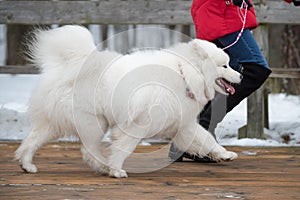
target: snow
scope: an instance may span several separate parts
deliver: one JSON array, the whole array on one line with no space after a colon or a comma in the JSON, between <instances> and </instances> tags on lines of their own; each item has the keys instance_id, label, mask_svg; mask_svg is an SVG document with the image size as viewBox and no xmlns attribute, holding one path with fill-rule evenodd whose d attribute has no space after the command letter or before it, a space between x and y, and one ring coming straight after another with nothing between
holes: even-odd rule
<instances>
[{"instance_id":1,"label":"snow","mask_svg":"<svg viewBox=\"0 0 300 200\"><path fill-rule=\"evenodd\" d=\"M269 113L270 129L265 129L264 132L266 140L254 139L237 139L237 135L238 129L246 124L246 100L242 101L234 110L227 114L225 118L218 126L216 131L217 139L221 145L230 146L300 146L300 97L291 95L281 94L269 94ZM0 140L23 140L30 131L30 124L27 113L29 98L39 78L39 75L5 75L1 74L0 79ZM142 145L149 145L149 142L144 141Z\"/></svg>"},{"instance_id":2,"label":"snow","mask_svg":"<svg viewBox=\"0 0 300 200\"><path fill-rule=\"evenodd\" d=\"M281 94L269 94L269 129L264 129L264 135L267 140L251 139L248 138L244 139L237 139L237 133L239 128L247 124L247 105L246 100L242 101L232 112L228 113L224 120L218 125L216 132L217 138L220 144L227 146L227 145L234 146L296 146L300 145L300 97L291 95ZM284 140L285 137L288 141Z\"/></svg>"},{"instance_id":3,"label":"snow","mask_svg":"<svg viewBox=\"0 0 300 200\"><path fill-rule=\"evenodd\" d=\"M39 77L38 75L7 75L1 74L0 77L0 136L0 140L17 140L24 139L30 130L30 124L27 113L28 105L28 101L36 83Z\"/></svg>"}]
</instances>

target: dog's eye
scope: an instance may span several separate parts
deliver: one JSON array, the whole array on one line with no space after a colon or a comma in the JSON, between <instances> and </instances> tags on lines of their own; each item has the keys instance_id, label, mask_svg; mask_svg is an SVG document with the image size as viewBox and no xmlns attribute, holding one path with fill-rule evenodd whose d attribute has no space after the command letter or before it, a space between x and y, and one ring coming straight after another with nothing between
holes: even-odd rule
<instances>
[{"instance_id":1,"label":"dog's eye","mask_svg":"<svg viewBox=\"0 0 300 200\"><path fill-rule=\"evenodd\" d=\"M227 68L227 65L223 65L223 68Z\"/></svg>"}]
</instances>

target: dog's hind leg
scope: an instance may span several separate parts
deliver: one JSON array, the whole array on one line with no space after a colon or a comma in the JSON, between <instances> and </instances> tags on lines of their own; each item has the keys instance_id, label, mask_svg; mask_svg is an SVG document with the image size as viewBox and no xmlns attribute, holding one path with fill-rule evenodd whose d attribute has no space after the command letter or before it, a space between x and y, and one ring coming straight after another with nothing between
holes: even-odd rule
<instances>
[{"instance_id":1,"label":"dog's hind leg","mask_svg":"<svg viewBox=\"0 0 300 200\"><path fill-rule=\"evenodd\" d=\"M174 139L174 143L177 148L190 154L200 156L200 157L209 155L213 160L218 161L231 161L237 158L238 157L236 153L229 151L228 151L223 147L217 143L213 136L206 130L201 126L197 124L189 126L189 128L184 129L178 133Z\"/></svg>"},{"instance_id":2,"label":"dog's hind leg","mask_svg":"<svg viewBox=\"0 0 300 200\"><path fill-rule=\"evenodd\" d=\"M108 168L106 167L107 159L106 159L101 151L101 142L107 129L108 125L106 120L104 116L100 116L96 117L92 115L81 113L81 117L85 120L86 124L79 121L76 123L76 127L82 144L81 152L82 150L83 160L95 171L104 174L108 174Z\"/></svg>"},{"instance_id":3,"label":"dog's hind leg","mask_svg":"<svg viewBox=\"0 0 300 200\"><path fill-rule=\"evenodd\" d=\"M15 153L15 160L19 161L21 167L25 172L30 173L36 173L38 170L36 166L32 163L35 152L41 147L46 144L60 137L55 133L57 132L51 131L51 128L48 123L44 122L43 124L39 124L39 126L34 128L33 129L27 137L28 138L24 139L22 143Z\"/></svg>"},{"instance_id":4,"label":"dog's hind leg","mask_svg":"<svg viewBox=\"0 0 300 200\"><path fill-rule=\"evenodd\" d=\"M111 153L109 157L109 176L117 178L124 178L128 177L126 171L122 169L124 161L134 150L139 143L142 138L132 136L134 135L130 135L136 133L135 129L125 128L123 129L119 127L115 126L111 131L112 143L110 147Z\"/></svg>"}]
</instances>

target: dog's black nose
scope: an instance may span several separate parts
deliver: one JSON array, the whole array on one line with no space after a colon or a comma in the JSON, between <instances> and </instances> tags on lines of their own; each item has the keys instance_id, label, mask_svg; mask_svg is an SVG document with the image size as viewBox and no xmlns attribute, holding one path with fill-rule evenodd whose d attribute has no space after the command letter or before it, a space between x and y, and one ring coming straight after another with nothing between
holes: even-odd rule
<instances>
[{"instance_id":1,"label":"dog's black nose","mask_svg":"<svg viewBox=\"0 0 300 200\"><path fill-rule=\"evenodd\" d=\"M243 79L243 75L240 75L240 79L242 80Z\"/></svg>"}]
</instances>

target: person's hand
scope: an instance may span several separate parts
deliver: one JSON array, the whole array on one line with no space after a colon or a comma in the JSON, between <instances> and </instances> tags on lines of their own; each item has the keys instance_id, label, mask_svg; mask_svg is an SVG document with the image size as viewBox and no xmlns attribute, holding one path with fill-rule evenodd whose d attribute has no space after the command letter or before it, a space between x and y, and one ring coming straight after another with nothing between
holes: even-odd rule
<instances>
[{"instance_id":1,"label":"person's hand","mask_svg":"<svg viewBox=\"0 0 300 200\"><path fill-rule=\"evenodd\" d=\"M249 0L232 0L232 3L237 6L241 7L243 3L243 1L245 1L246 5L247 3L247 7L248 11L253 5L249 2ZM300 0L296 0L294 1L298 1Z\"/></svg>"}]
</instances>

